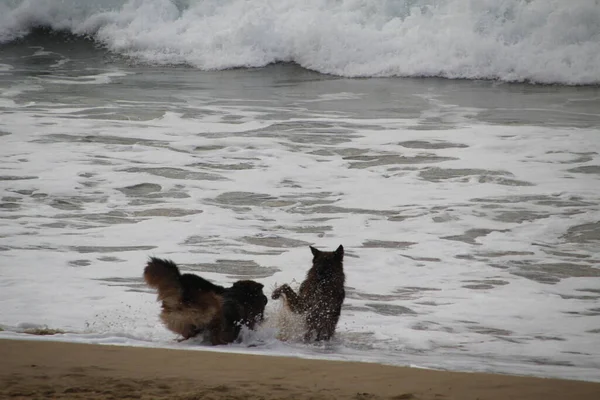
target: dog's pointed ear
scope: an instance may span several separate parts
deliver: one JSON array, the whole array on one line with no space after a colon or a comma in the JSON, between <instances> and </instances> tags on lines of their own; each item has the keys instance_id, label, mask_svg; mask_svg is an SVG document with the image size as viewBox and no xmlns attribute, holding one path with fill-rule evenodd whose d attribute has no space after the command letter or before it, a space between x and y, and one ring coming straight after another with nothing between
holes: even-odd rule
<instances>
[{"instance_id":1,"label":"dog's pointed ear","mask_svg":"<svg viewBox=\"0 0 600 400\"><path fill-rule=\"evenodd\" d=\"M314 257L317 257L321 252L317 249L312 246L309 246Z\"/></svg>"},{"instance_id":2,"label":"dog's pointed ear","mask_svg":"<svg viewBox=\"0 0 600 400\"><path fill-rule=\"evenodd\" d=\"M340 245L335 251L335 256L341 258L344 254L344 249L342 245L340 243Z\"/></svg>"}]
</instances>

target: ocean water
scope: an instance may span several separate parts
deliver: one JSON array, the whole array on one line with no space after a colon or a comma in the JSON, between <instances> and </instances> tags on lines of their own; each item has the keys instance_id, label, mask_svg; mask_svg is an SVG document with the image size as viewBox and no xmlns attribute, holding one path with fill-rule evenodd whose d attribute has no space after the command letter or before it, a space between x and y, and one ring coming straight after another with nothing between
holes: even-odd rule
<instances>
[{"instance_id":1,"label":"ocean water","mask_svg":"<svg viewBox=\"0 0 600 400\"><path fill-rule=\"evenodd\" d=\"M304 1L145 1L3 0L0 9L0 338L65 341L364 361L429 368L495 372L600 381L600 3L592 0L558 1ZM347 297L334 342L323 346L282 339L280 303L271 301L267 307L268 322L256 332L246 332L241 343L213 348L195 340L180 343L159 323L155 294L144 285L141 274L148 256L169 257L189 271L225 285L242 278L264 282L267 294L279 283L300 283L311 263L310 245L325 249L346 248ZM30 335L46 328L62 332L52 336Z\"/></svg>"}]
</instances>

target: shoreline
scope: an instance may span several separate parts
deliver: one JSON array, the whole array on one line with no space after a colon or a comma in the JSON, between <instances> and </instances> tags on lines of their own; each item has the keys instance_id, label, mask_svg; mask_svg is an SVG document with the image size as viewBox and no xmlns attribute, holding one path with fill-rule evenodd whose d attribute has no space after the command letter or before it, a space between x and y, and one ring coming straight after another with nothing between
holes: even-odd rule
<instances>
[{"instance_id":1,"label":"shoreline","mask_svg":"<svg viewBox=\"0 0 600 400\"><path fill-rule=\"evenodd\" d=\"M526 400L532 399L557 400L567 398L582 400L595 400L600 398L600 383L586 381L468 372L444 371L348 361L315 360L291 357L177 349L167 349L11 339L0 339L0 399L120 399L127 398L150 399L328 399L415 399L430 400L459 399L502 400L511 398Z\"/></svg>"}]
</instances>

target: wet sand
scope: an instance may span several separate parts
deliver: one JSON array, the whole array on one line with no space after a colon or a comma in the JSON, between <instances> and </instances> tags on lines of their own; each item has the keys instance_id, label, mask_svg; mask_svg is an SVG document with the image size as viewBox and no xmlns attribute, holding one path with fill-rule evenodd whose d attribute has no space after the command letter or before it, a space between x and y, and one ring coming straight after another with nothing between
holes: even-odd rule
<instances>
[{"instance_id":1,"label":"wet sand","mask_svg":"<svg viewBox=\"0 0 600 400\"><path fill-rule=\"evenodd\" d=\"M0 340L0 399L225 399L233 400L240 399L388 399L392 400L409 399L445 400L449 399L498 400L561 399L595 400L600 398L600 383L491 374L436 371L365 363L329 361L210 352L93 345L43 341Z\"/></svg>"}]
</instances>

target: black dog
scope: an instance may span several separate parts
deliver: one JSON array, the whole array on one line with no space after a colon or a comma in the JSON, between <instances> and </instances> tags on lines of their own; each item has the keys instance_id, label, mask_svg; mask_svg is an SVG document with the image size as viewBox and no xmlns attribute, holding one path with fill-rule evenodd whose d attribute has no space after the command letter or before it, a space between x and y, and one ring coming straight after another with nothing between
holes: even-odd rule
<instances>
[{"instance_id":1,"label":"black dog","mask_svg":"<svg viewBox=\"0 0 600 400\"><path fill-rule=\"evenodd\" d=\"M226 288L214 284L199 276L192 274L181 274L176 264L172 261L152 257L145 268L144 273L144 279L149 286L158 289L158 300L162 302L161 320L169 330L181 335L185 340L202 333L208 333L212 345L228 344L236 340L243 325L253 330L257 322L262 321L265 307L268 301L262 290L263 285L252 280L243 280L235 282L232 287Z\"/></svg>"},{"instance_id":2,"label":"black dog","mask_svg":"<svg viewBox=\"0 0 600 400\"><path fill-rule=\"evenodd\" d=\"M307 331L305 335L305 340L317 339L317 341L328 340L333 336L341 313L341 309L345 296L344 284L345 276L343 269L343 260L344 250L341 244L334 252L327 252L321 251L311 246L313 257L313 266L309 270L306 277L297 294L286 284L282 285L273 292L272 299L277 299L284 295L286 305L293 313L305 314Z\"/></svg>"}]
</instances>

